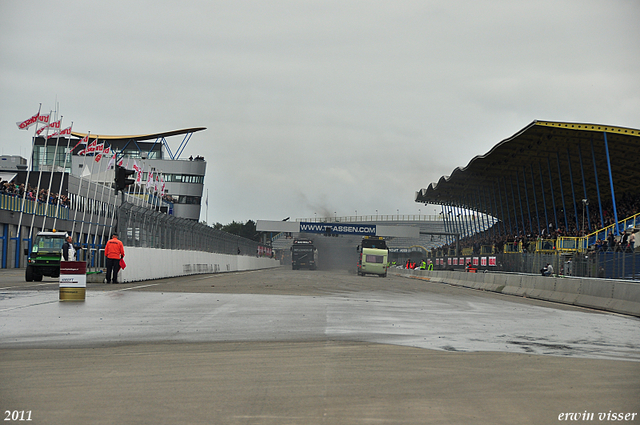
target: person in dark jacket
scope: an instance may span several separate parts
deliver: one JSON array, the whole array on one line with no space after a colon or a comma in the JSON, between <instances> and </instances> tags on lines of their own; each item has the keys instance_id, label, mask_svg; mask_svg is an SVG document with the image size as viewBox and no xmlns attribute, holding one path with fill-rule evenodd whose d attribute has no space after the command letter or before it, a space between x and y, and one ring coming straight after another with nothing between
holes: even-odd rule
<instances>
[{"instance_id":1,"label":"person in dark jacket","mask_svg":"<svg viewBox=\"0 0 640 425\"><path fill-rule=\"evenodd\" d=\"M62 247L62 261L76 261L76 253L79 248L73 245L72 238L70 235L65 238L65 242Z\"/></svg>"}]
</instances>

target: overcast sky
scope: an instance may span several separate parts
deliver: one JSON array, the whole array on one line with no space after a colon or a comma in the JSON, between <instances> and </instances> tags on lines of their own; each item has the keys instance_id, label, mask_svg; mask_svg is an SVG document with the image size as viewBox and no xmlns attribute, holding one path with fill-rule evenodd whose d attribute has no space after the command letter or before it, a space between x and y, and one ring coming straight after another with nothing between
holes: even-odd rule
<instances>
[{"instance_id":1,"label":"overcast sky","mask_svg":"<svg viewBox=\"0 0 640 425\"><path fill-rule=\"evenodd\" d=\"M15 123L35 115L41 102L43 113L55 108L56 99L66 127L72 120L75 131L104 135L134 135L201 126L208 130L194 134L182 157L202 155L208 162L205 190L209 195L209 223L265 219L274 220L330 215L397 214L434 213L434 207L414 203L415 192L488 150L535 120L583 122L640 128L640 0L430 1L372 0L202 1L61 1L1 0L0 5L0 154L30 156L32 130L19 131ZM175 151L182 137L168 139ZM208 220L203 200L201 219Z\"/></svg>"}]
</instances>

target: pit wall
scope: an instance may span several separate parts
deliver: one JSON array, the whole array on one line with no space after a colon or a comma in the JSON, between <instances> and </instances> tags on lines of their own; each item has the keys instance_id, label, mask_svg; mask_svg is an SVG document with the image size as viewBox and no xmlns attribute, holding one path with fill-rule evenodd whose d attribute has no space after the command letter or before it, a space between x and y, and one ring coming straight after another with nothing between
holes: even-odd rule
<instances>
[{"instance_id":1,"label":"pit wall","mask_svg":"<svg viewBox=\"0 0 640 425\"><path fill-rule=\"evenodd\" d=\"M389 273L401 276L417 278L426 280L511 295L520 296L602 310L640 317L640 283L626 281L606 279L563 277L546 277L542 276L498 273L470 273L459 271L440 271L389 269Z\"/></svg>"},{"instance_id":2,"label":"pit wall","mask_svg":"<svg viewBox=\"0 0 640 425\"><path fill-rule=\"evenodd\" d=\"M119 282L126 282L140 281L197 274L244 271L280 267L280 261L269 258L262 257L220 254L197 251L169 250L135 247L125 247L125 256L126 268L119 273ZM88 281L103 281L104 273L97 274L88 276Z\"/></svg>"}]
</instances>

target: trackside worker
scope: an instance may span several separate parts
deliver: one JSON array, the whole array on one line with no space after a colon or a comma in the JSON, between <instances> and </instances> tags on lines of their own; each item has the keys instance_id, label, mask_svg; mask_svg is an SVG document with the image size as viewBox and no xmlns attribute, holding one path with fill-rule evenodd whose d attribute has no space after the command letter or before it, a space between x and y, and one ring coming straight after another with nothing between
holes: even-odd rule
<instances>
[{"instance_id":1,"label":"trackside worker","mask_svg":"<svg viewBox=\"0 0 640 425\"><path fill-rule=\"evenodd\" d=\"M430 261L429 263L428 270L433 271L434 267L433 264L434 263Z\"/></svg>"},{"instance_id":2,"label":"trackside worker","mask_svg":"<svg viewBox=\"0 0 640 425\"><path fill-rule=\"evenodd\" d=\"M420 270L426 270L426 261L424 260L423 259L420 266Z\"/></svg>"},{"instance_id":3,"label":"trackside worker","mask_svg":"<svg viewBox=\"0 0 640 425\"><path fill-rule=\"evenodd\" d=\"M117 237L118 236L115 232L106 244L105 251L107 275L106 276L106 282L110 284L113 280L114 285L118 283L117 277L120 267L120 260L125 256L123 244Z\"/></svg>"}]
</instances>

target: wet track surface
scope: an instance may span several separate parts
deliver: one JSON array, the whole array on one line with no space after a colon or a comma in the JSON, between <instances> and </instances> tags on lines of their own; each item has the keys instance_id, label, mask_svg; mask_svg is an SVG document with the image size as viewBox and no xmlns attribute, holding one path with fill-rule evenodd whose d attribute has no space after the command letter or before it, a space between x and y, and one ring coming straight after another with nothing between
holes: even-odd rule
<instances>
[{"instance_id":1,"label":"wet track surface","mask_svg":"<svg viewBox=\"0 0 640 425\"><path fill-rule=\"evenodd\" d=\"M0 348L54 348L104 346L145 342L312 341L327 340L378 343L459 352L505 352L602 359L640 360L640 319L452 287L436 283L418 282L400 277L378 278L362 278L343 272L295 272L282 268L271 271L200 276L118 285L89 285L85 302L58 302L58 286L53 282L33 286L4 284L0 291Z\"/></svg>"}]
</instances>

